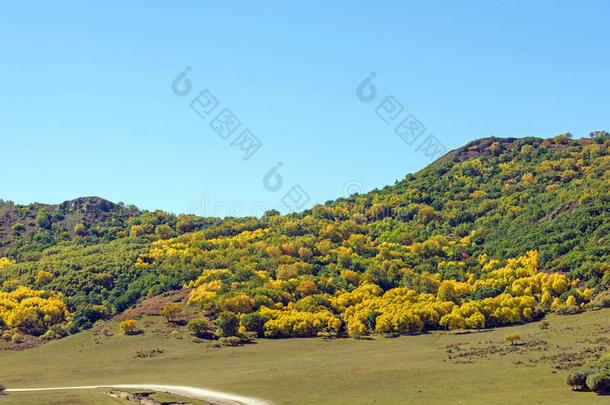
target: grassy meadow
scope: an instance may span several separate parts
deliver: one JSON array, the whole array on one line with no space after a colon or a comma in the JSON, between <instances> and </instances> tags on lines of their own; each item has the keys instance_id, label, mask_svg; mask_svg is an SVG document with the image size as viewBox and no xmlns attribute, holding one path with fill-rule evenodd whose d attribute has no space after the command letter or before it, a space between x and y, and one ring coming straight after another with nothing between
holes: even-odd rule
<instances>
[{"instance_id":1,"label":"grassy meadow","mask_svg":"<svg viewBox=\"0 0 610 405\"><path fill-rule=\"evenodd\" d=\"M214 348L205 343L196 343L181 327L169 326L162 317L142 318L143 335L122 336L115 321L100 323L91 330L32 349L21 351L0 350L0 382L10 388L119 384L167 384L196 386L263 398L279 404L388 404L392 403L435 404L549 404L606 404L609 398L589 393L572 392L565 382L568 368L597 357L610 349L610 309L570 316L548 315L548 329L541 329L540 322L462 334L438 332L423 335L392 338L375 337L367 340L311 338L307 339L261 340L254 344L228 348ZM1 404L76 404L80 403L113 404L121 401L105 396L102 390L83 391L12 393L0 399ZM522 338L514 345L504 343L504 336L517 332ZM100 334L101 327L111 327L111 335ZM138 357L138 353L155 353L150 357Z\"/></svg>"}]
</instances>

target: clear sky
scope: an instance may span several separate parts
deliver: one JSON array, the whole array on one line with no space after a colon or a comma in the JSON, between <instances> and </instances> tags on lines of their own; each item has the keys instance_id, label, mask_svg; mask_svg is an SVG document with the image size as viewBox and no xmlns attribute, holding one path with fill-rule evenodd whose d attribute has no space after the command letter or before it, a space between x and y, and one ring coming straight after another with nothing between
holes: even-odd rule
<instances>
[{"instance_id":1,"label":"clear sky","mask_svg":"<svg viewBox=\"0 0 610 405\"><path fill-rule=\"evenodd\" d=\"M310 196L297 200L306 207L358 190L365 191L389 184L424 167L430 159L418 145L432 135L448 150L480 137L549 137L569 131L579 138L593 130L610 129L610 34L608 28L610 1L473 1L465 2L407 1L385 2L359 1L202 1L103 1L4 2L0 8L0 138L1 152L0 198L21 203L41 202L54 203L91 194L149 209L212 215L260 213L261 209L276 207L286 193ZM427 129L419 138L400 139L394 128L411 114ZM217 134L210 124L226 107L241 123L232 134ZM238 139L247 128L263 145L246 161ZM357 97L356 88L373 72L376 98L365 103ZM187 66L191 92L179 97L172 89L172 82ZM210 110L215 103L199 96L206 88L219 104L202 118L190 106L196 98L200 112ZM185 90L186 83L180 80L175 88ZM270 173L279 161L282 166Z\"/></svg>"}]
</instances>

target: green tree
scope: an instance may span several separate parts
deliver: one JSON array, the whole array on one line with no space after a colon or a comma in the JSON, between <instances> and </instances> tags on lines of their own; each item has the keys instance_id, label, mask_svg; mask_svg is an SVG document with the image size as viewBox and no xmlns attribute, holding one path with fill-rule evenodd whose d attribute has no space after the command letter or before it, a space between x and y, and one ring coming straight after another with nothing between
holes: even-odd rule
<instances>
[{"instance_id":1,"label":"green tree","mask_svg":"<svg viewBox=\"0 0 610 405\"><path fill-rule=\"evenodd\" d=\"M25 231L25 229L26 229L24 225L20 223L16 223L12 226L12 230L13 234L17 236L18 235Z\"/></svg>"},{"instance_id":2,"label":"green tree","mask_svg":"<svg viewBox=\"0 0 610 405\"><path fill-rule=\"evenodd\" d=\"M155 229L155 233L158 238L164 240L170 239L171 238L175 235L173 230L172 229L172 228L167 225L158 225Z\"/></svg>"},{"instance_id":3,"label":"green tree","mask_svg":"<svg viewBox=\"0 0 610 405\"><path fill-rule=\"evenodd\" d=\"M241 319L241 325L245 327L247 331L256 332L260 338L264 336L264 325L270 318L258 312L248 314L244 315Z\"/></svg>"},{"instance_id":4,"label":"green tree","mask_svg":"<svg viewBox=\"0 0 610 405\"><path fill-rule=\"evenodd\" d=\"M239 320L237 316L233 312L225 311L220 314L217 319L216 323L218 327L217 333L221 337L226 337L233 336L237 335L239 326Z\"/></svg>"},{"instance_id":5,"label":"green tree","mask_svg":"<svg viewBox=\"0 0 610 405\"><path fill-rule=\"evenodd\" d=\"M184 234L182 233L190 232L193 228L193 221L189 218L184 218L177 221L176 225L176 229L179 234Z\"/></svg>"},{"instance_id":6,"label":"green tree","mask_svg":"<svg viewBox=\"0 0 610 405\"><path fill-rule=\"evenodd\" d=\"M590 132L589 136L592 138L610 137L610 135L607 131L601 130L603 131L594 131Z\"/></svg>"},{"instance_id":7,"label":"green tree","mask_svg":"<svg viewBox=\"0 0 610 405\"><path fill-rule=\"evenodd\" d=\"M206 336L208 332L209 328L209 324L207 320L202 318L196 318L189 321L186 326L188 331L189 331L197 337L202 338Z\"/></svg>"},{"instance_id":8,"label":"green tree","mask_svg":"<svg viewBox=\"0 0 610 405\"><path fill-rule=\"evenodd\" d=\"M50 229L52 225L52 221L51 217L47 211L43 209L39 211L38 215L36 220L39 227L43 229Z\"/></svg>"}]
</instances>

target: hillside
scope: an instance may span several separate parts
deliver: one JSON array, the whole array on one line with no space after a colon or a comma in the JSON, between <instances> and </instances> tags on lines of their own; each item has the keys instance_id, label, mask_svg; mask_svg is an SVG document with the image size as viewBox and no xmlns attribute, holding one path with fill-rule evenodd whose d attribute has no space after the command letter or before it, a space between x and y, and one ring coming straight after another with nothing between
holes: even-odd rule
<instances>
[{"instance_id":1,"label":"hillside","mask_svg":"<svg viewBox=\"0 0 610 405\"><path fill-rule=\"evenodd\" d=\"M414 334L436 329L476 329L534 321L549 312L575 313L596 306L610 282L610 186L610 139L605 135L590 139L572 140L563 135L550 139L480 139L451 152L428 167L386 188L333 201L298 214L282 216L270 211L261 218L208 219L138 211L111 204L97 204L67 203L59 207L31 206L26 214L19 213L25 208L4 204L5 259L0 259L1 314L9 339L14 332L57 337L90 327L95 321L123 311L144 298L186 286L193 289L188 302L226 336L251 333L267 337L315 336L320 335ZM41 297L43 303L29 307L23 303L26 296ZM86 234L70 233L70 225L83 222ZM16 218L27 218L26 228L14 233ZM50 230L45 229L44 210L52 217ZM44 238L49 233L63 237Z\"/></svg>"},{"instance_id":2,"label":"hillside","mask_svg":"<svg viewBox=\"0 0 610 405\"><path fill-rule=\"evenodd\" d=\"M98 237L96 241L111 239L125 226L128 219L141 213L134 207L128 208L97 197L86 197L64 202L58 205L41 204L17 205L10 201L6 202L0 200L0 254L18 257L22 254L38 252L63 241L71 241L78 237L89 235ZM28 259L27 254L20 259Z\"/></svg>"}]
</instances>

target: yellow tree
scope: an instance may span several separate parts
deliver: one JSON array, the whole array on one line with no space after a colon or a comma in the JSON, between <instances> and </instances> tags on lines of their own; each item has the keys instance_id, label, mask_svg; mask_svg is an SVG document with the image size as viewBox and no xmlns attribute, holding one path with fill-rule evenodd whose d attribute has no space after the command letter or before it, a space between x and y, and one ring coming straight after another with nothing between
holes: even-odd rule
<instances>
[{"instance_id":1,"label":"yellow tree","mask_svg":"<svg viewBox=\"0 0 610 405\"><path fill-rule=\"evenodd\" d=\"M577 305L577 302L574 296L570 295L567 299L566 301L566 305L570 306L574 306Z\"/></svg>"},{"instance_id":2,"label":"yellow tree","mask_svg":"<svg viewBox=\"0 0 610 405\"><path fill-rule=\"evenodd\" d=\"M49 283L53 278L53 274L49 272L42 270L37 273L37 274L35 278L35 282L40 285L45 285Z\"/></svg>"},{"instance_id":3,"label":"yellow tree","mask_svg":"<svg viewBox=\"0 0 610 405\"><path fill-rule=\"evenodd\" d=\"M466 326L466 322L464 318L460 315L454 312L453 313L445 315L440 319L439 324L441 327L445 327L445 329L456 330L464 329Z\"/></svg>"},{"instance_id":4,"label":"yellow tree","mask_svg":"<svg viewBox=\"0 0 610 405\"><path fill-rule=\"evenodd\" d=\"M447 301L458 302L458 294L455 288L455 283L451 280L446 280L441 283L437 293L437 298L441 301L445 302Z\"/></svg>"},{"instance_id":5,"label":"yellow tree","mask_svg":"<svg viewBox=\"0 0 610 405\"><path fill-rule=\"evenodd\" d=\"M302 280L297 287L297 290L302 297L315 294L318 291L317 286L314 281L310 280Z\"/></svg>"},{"instance_id":6,"label":"yellow tree","mask_svg":"<svg viewBox=\"0 0 610 405\"><path fill-rule=\"evenodd\" d=\"M171 303L164 306L160 313L162 316L166 317L167 321L172 321L176 319L176 317L180 314L181 310L180 306L176 303Z\"/></svg>"},{"instance_id":7,"label":"yellow tree","mask_svg":"<svg viewBox=\"0 0 610 405\"><path fill-rule=\"evenodd\" d=\"M228 299L224 302L224 306L226 310L231 312L244 314L252 312L255 307L255 302L248 295L242 294Z\"/></svg>"},{"instance_id":8,"label":"yellow tree","mask_svg":"<svg viewBox=\"0 0 610 405\"><path fill-rule=\"evenodd\" d=\"M1 257L0 260L0 268L6 267L12 265L14 265L16 262L5 257Z\"/></svg>"},{"instance_id":9,"label":"yellow tree","mask_svg":"<svg viewBox=\"0 0 610 405\"><path fill-rule=\"evenodd\" d=\"M120 323L120 330L126 335L130 335L135 334L138 330L137 325L137 321L135 320L125 320Z\"/></svg>"}]
</instances>

